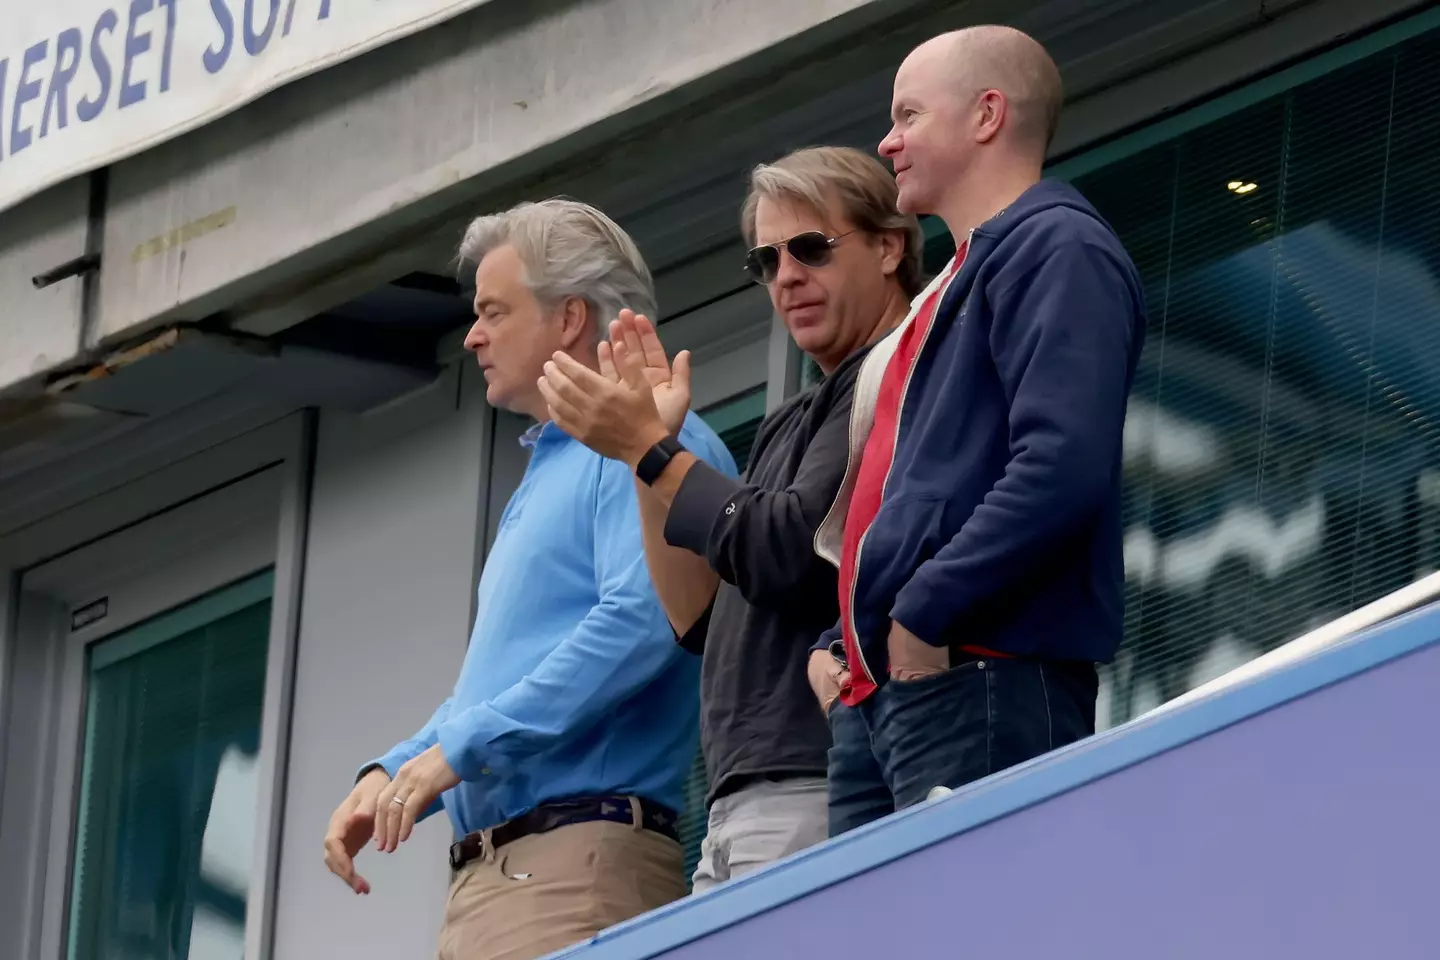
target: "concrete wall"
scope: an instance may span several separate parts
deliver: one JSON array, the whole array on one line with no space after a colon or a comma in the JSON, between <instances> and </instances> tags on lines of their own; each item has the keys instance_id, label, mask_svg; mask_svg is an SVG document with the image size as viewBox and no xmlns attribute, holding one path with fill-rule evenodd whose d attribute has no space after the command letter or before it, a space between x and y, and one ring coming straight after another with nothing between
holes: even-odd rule
<instances>
[{"instance_id":1,"label":"concrete wall","mask_svg":"<svg viewBox=\"0 0 1440 960\"><path fill-rule=\"evenodd\" d=\"M400 212L413 224L416 204L483 174L492 185L528 176L509 165L585 130L593 138L602 124L608 136L636 123L644 105L840 15L874 4L868 0L797 0L778 6L765 0L698 0L681 4L634 0L542 1L520 4L488 4L434 29L290 86L255 109L218 121L201 137L181 138L114 167L105 241L107 251L98 331L105 337L178 309L203 314L210 296L271 267L298 274L317 245ZM183 245L136 262L129 253L145 241L214 215L222 225ZM577 143L562 151L573 158Z\"/></svg>"},{"instance_id":2,"label":"concrete wall","mask_svg":"<svg viewBox=\"0 0 1440 960\"><path fill-rule=\"evenodd\" d=\"M321 842L330 814L350 788L357 767L416 731L451 690L468 642L484 517L490 411L483 405L483 387L473 363L451 369L436 387L364 418L321 416L304 575L289 769L277 892L274 956L279 960L309 960L316 957L430 957L446 900L449 823L442 815L422 825L412 840L392 855L363 852L357 864L374 888L370 897L357 897L323 866Z\"/></svg>"},{"instance_id":3,"label":"concrete wall","mask_svg":"<svg viewBox=\"0 0 1440 960\"><path fill-rule=\"evenodd\" d=\"M17 383L71 359L81 348L83 339L81 326L84 282L77 278L62 280L43 289L36 289L30 279L82 255L86 244L90 187L89 179L78 179L56 186L0 214L0 345L0 387Z\"/></svg>"},{"instance_id":4,"label":"concrete wall","mask_svg":"<svg viewBox=\"0 0 1440 960\"><path fill-rule=\"evenodd\" d=\"M455 20L295 83L221 120L109 168L92 229L102 264L93 281L65 280L47 292L27 289L29 276L84 251L90 184L78 180L6 213L0 228L0 290L16 309L0 311L0 330L8 347L0 367L0 390L36 389L39 375L132 339L153 325L217 318L249 333L270 334L411 269L444 270L465 218L481 208L560 189L602 205L634 232L658 273L678 271L661 298L668 315L734 290L735 210L746 166L806 142L874 144L883 130L893 67L914 42L940 30L999 18L1023 26L1050 44L1065 73L1072 100L1056 149L1069 150L1417 5L1415 0L1206 0L1016 3L1005 0L807 0L778 6L765 0L546 0L523 4L486 4ZM725 246L714 270L704 261Z\"/></svg>"},{"instance_id":5,"label":"concrete wall","mask_svg":"<svg viewBox=\"0 0 1440 960\"><path fill-rule=\"evenodd\" d=\"M7 679L11 679L0 699L0 812L0 861L6 865L0 872L0 957L30 959L40 947L49 843L47 811L52 801L48 774L53 768L53 733L57 725L61 666L63 662L62 635L55 628L61 611L46 599L32 597L21 614L18 589L11 588L6 634L3 638Z\"/></svg>"}]
</instances>

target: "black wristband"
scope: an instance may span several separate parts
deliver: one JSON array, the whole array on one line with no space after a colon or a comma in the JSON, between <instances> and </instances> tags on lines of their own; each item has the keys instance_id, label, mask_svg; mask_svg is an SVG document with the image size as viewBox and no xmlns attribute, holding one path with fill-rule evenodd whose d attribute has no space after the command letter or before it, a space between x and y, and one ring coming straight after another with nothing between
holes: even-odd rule
<instances>
[{"instance_id":1,"label":"black wristband","mask_svg":"<svg viewBox=\"0 0 1440 960\"><path fill-rule=\"evenodd\" d=\"M635 469L636 477L648 486L653 485L674 457L685 449L676 436L670 435L653 445L638 462Z\"/></svg>"}]
</instances>

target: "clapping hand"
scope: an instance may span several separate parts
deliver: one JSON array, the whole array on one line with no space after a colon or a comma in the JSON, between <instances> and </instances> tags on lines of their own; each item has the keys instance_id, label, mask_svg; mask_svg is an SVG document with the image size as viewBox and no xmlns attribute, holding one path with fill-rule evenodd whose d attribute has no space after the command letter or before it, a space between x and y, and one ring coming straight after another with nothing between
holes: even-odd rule
<instances>
[{"instance_id":1,"label":"clapping hand","mask_svg":"<svg viewBox=\"0 0 1440 960\"><path fill-rule=\"evenodd\" d=\"M610 326L610 339L597 347L598 373L564 353L555 353L538 384L552 420L566 432L596 452L634 467L654 443L679 430L689 406L689 353L679 353L672 369L650 321L625 309Z\"/></svg>"},{"instance_id":2,"label":"clapping hand","mask_svg":"<svg viewBox=\"0 0 1440 960\"><path fill-rule=\"evenodd\" d=\"M623 345L625 354L639 359L643 376L651 387L657 411L670 433L678 432L689 409L691 397L690 388L690 351L681 351L676 357L672 367L653 324L645 316L623 309L616 320L611 322L609 331L611 352Z\"/></svg>"}]
</instances>

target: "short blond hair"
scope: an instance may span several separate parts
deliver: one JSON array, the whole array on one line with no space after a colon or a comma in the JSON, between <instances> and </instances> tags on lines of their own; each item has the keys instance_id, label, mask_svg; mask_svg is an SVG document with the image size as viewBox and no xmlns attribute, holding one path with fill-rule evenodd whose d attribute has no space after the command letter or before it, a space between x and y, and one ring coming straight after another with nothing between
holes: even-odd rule
<instances>
[{"instance_id":1,"label":"short blond hair","mask_svg":"<svg viewBox=\"0 0 1440 960\"><path fill-rule=\"evenodd\" d=\"M797 201L822 216L838 214L855 227L873 236L892 231L904 234L904 251L895 276L906 296L914 298L924 287L922 267L923 235L917 217L897 212L898 190L893 177L878 160L866 153L851 147L822 146L799 149L774 162L760 165L751 170L748 194L741 211L741 227L748 245L756 242L756 212L760 199Z\"/></svg>"},{"instance_id":2,"label":"short blond hair","mask_svg":"<svg viewBox=\"0 0 1440 960\"><path fill-rule=\"evenodd\" d=\"M477 217L469 226L459 248L460 259L477 265L491 250L510 244L525 267L525 282L540 302L551 307L570 296L582 298L595 313L597 336L603 336L609 321L625 308L658 320L655 288L652 276L633 239L615 222L596 207L571 199L559 197L537 202L523 202L503 212Z\"/></svg>"}]
</instances>

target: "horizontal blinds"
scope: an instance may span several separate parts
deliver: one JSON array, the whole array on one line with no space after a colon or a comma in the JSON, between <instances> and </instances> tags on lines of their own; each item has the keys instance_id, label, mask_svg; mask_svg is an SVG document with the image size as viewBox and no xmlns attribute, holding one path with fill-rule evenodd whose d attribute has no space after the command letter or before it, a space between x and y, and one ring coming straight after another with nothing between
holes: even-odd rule
<instances>
[{"instance_id":1,"label":"horizontal blinds","mask_svg":"<svg viewBox=\"0 0 1440 960\"><path fill-rule=\"evenodd\" d=\"M1419 35L1073 178L1118 232L1145 279L1150 326L1125 430L1127 619L1125 645L1107 679L1109 723L1123 721L1289 639L1410 582L1435 568L1440 414L1440 192L1434 188L1440 153L1440 36Z\"/></svg>"},{"instance_id":2,"label":"horizontal blinds","mask_svg":"<svg viewBox=\"0 0 1440 960\"><path fill-rule=\"evenodd\" d=\"M187 956L190 949L192 925L201 914L209 930L242 948L247 874L253 852L243 840L254 829L253 759L258 752L270 615L269 598L250 599L209 622L196 622L158 642L136 643L146 625L99 645L92 652L68 950L70 960L94 960L122 956ZM236 863L216 862L214 852L232 847ZM246 796L220 797L216 785L228 784ZM218 809L235 815L235 822L211 823ZM135 651L115 658L104 648L113 645Z\"/></svg>"}]
</instances>

